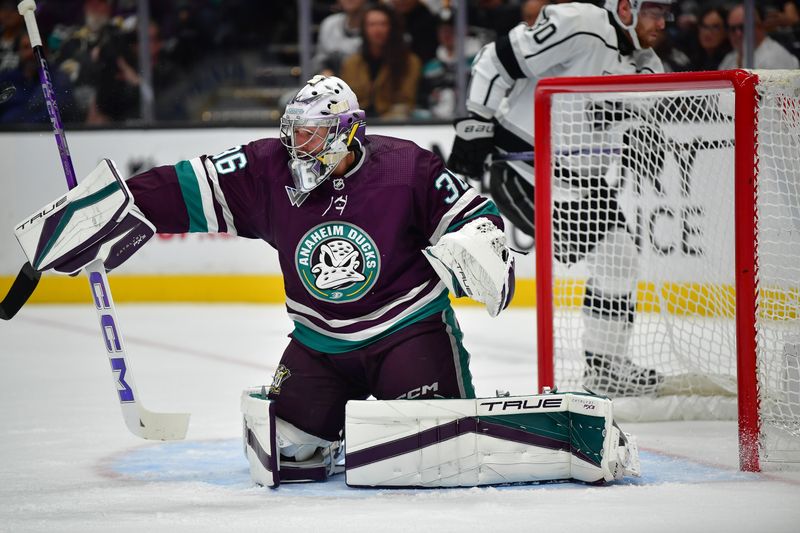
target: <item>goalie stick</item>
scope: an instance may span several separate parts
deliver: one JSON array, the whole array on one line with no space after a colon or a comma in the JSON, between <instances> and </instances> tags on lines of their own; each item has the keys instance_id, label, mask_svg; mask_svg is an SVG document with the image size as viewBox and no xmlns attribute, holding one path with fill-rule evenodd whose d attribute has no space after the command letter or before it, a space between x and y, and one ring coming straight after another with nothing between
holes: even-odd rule
<instances>
[{"instance_id":1,"label":"goalie stick","mask_svg":"<svg viewBox=\"0 0 800 533\"><path fill-rule=\"evenodd\" d=\"M0 304L0 319L5 320L11 320L16 314L27 301L37 286L41 276L41 273L33 268L29 262L26 262L21 269L13 283L8 293Z\"/></svg>"},{"instance_id":2,"label":"goalie stick","mask_svg":"<svg viewBox=\"0 0 800 533\"><path fill-rule=\"evenodd\" d=\"M129 430L138 437L151 440L179 440L185 438L190 415L179 413L158 413L147 410L140 401L124 346L112 297L102 259L96 259L85 267L107 352L125 423ZM77 185L75 174L53 89L50 74L43 52L42 43L35 16L36 5L34 0L24 0L18 4L18 11L24 18L38 67L40 81L56 139L68 187L73 190ZM24 282L18 287L16 281L8 296L3 302L4 307L17 286L18 293L8 309L1 309L4 313L17 304L19 309L35 287L39 278L35 275L35 282ZM21 275L29 270L30 264L26 264ZM34 280L33 275L25 279ZM30 289L26 297L24 292Z\"/></svg>"}]
</instances>

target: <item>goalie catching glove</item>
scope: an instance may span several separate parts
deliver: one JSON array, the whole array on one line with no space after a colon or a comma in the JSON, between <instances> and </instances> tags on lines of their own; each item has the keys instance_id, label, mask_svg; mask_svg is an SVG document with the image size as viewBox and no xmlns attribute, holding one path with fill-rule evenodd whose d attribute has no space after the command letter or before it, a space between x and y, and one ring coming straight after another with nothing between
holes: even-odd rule
<instances>
[{"instance_id":1,"label":"goalie catching glove","mask_svg":"<svg viewBox=\"0 0 800 533\"><path fill-rule=\"evenodd\" d=\"M153 236L155 228L134 204L129 188L119 175L112 161L105 158L79 185L64 196L40 209L17 226L14 232L31 265L38 271L50 270L63 274L75 275L94 259L102 258L107 272L119 266Z\"/></svg>"},{"instance_id":2,"label":"goalie catching glove","mask_svg":"<svg viewBox=\"0 0 800 533\"><path fill-rule=\"evenodd\" d=\"M506 244L506 235L488 219L481 217L468 223L459 230L443 235L436 245L425 248L423 252L437 274L456 297L467 296L486 305L487 312L493 317L508 306L513 296L514 288L514 261Z\"/></svg>"}]
</instances>

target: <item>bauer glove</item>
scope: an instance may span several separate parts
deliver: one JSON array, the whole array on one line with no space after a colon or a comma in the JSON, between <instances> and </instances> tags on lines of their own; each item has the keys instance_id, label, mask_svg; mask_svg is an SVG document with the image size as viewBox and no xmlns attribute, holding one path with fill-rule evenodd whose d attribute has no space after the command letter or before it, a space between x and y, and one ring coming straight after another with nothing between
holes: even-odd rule
<instances>
[{"instance_id":1,"label":"bauer glove","mask_svg":"<svg viewBox=\"0 0 800 533\"><path fill-rule=\"evenodd\" d=\"M494 121L473 116L457 120L454 123L456 134L447 164L448 169L472 179L480 180L484 172L484 163L487 156L492 150L494 146Z\"/></svg>"}]
</instances>

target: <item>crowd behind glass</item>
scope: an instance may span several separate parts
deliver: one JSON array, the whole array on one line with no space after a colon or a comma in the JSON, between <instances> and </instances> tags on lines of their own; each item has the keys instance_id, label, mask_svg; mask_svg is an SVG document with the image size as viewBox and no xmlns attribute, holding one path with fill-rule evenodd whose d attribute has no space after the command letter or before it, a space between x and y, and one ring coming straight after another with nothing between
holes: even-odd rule
<instances>
[{"instance_id":1,"label":"crowd behind glass","mask_svg":"<svg viewBox=\"0 0 800 533\"><path fill-rule=\"evenodd\" d=\"M199 121L212 122L273 121L279 117L287 97L302 84L299 64L297 3L258 0L162 0L150 3L149 42L156 120L163 122ZM455 3L447 0L387 0L370 4L365 0L315 0L312 5L312 26L314 35L313 72L340 75L354 89L363 107L372 118L409 121L424 120L450 121L456 113ZM137 0L38 0L37 16L45 44L62 117L67 124L137 123L141 116ZM657 51L669 72L741 68L745 8L734 1L678 0L675 6L675 17ZM0 125L47 123L48 119L24 23L17 11L17 0L0 0L0 91L13 86L13 96L0 105ZM800 52L800 1L758 0L756 4L755 68L798 68ZM534 24L540 10L552 0L463 0L457 5L467 5L468 34L461 60L468 67L480 47L520 23Z\"/></svg>"}]
</instances>

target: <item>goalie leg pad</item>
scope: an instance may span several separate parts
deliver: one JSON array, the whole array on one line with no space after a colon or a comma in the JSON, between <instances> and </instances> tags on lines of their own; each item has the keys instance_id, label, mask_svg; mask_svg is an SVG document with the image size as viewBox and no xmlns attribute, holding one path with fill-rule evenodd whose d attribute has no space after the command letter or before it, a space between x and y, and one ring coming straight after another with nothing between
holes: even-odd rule
<instances>
[{"instance_id":1,"label":"goalie leg pad","mask_svg":"<svg viewBox=\"0 0 800 533\"><path fill-rule=\"evenodd\" d=\"M338 464L343 448L339 442L333 442L316 437L277 417L276 426L277 442L279 450L279 461L280 477L282 482L324 481L330 476L343 470L343 465Z\"/></svg>"},{"instance_id":2,"label":"goalie leg pad","mask_svg":"<svg viewBox=\"0 0 800 533\"><path fill-rule=\"evenodd\" d=\"M241 409L243 416L243 437L244 451L249 463L251 478L256 484L269 487L276 487L280 485L279 466L279 454L277 442L275 407L274 403L261 393L261 388L251 388L244 391L241 398Z\"/></svg>"},{"instance_id":3,"label":"goalie leg pad","mask_svg":"<svg viewBox=\"0 0 800 533\"><path fill-rule=\"evenodd\" d=\"M349 486L418 487L466 487L508 483L574 480L591 483L612 481L627 475L639 475L638 450L633 439L621 433L613 423L610 399L579 393L468 400L352 401L347 403L346 432L348 443L346 454L346 481Z\"/></svg>"},{"instance_id":4,"label":"goalie leg pad","mask_svg":"<svg viewBox=\"0 0 800 533\"><path fill-rule=\"evenodd\" d=\"M244 451L250 465L251 478L256 484L276 488L280 483L293 482L324 481L330 476L343 470L340 460L343 448L339 442L334 443L311 435L275 415L275 404L267 397L262 387L248 388L242 393L241 408L244 419Z\"/></svg>"}]
</instances>

